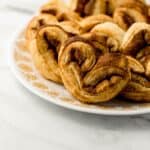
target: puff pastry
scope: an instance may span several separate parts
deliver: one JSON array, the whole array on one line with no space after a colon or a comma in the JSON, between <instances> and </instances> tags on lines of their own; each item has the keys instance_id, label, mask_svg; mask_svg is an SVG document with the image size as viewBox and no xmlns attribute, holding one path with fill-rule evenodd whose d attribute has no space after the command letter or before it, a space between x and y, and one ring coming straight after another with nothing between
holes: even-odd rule
<instances>
[{"instance_id":1,"label":"puff pastry","mask_svg":"<svg viewBox=\"0 0 150 150\"><path fill-rule=\"evenodd\" d=\"M82 28L84 33L87 32L89 32L92 28L98 24L99 24L107 22L113 22L113 19L112 18L108 16L103 14L101 14L97 15L89 16L83 19L80 23L80 24Z\"/></svg>"},{"instance_id":2,"label":"puff pastry","mask_svg":"<svg viewBox=\"0 0 150 150\"><path fill-rule=\"evenodd\" d=\"M96 15L102 13L104 14L105 12L105 6L106 8L105 3L106 5L105 0L71 0L71 6L70 6L72 9L73 10L79 14L81 15L79 16L85 17L83 16Z\"/></svg>"},{"instance_id":3,"label":"puff pastry","mask_svg":"<svg viewBox=\"0 0 150 150\"><path fill-rule=\"evenodd\" d=\"M25 34L32 57L35 66L44 78L51 80L57 83L64 84L65 88L76 98L82 102L87 103L99 103L109 101L119 95L133 101L144 102L150 102L150 25L148 24L150 16L150 9L144 0L70 0L71 3L69 8L62 0L52 0L40 8L39 15L33 18L28 25Z\"/></svg>"},{"instance_id":4,"label":"puff pastry","mask_svg":"<svg viewBox=\"0 0 150 150\"><path fill-rule=\"evenodd\" d=\"M106 14L111 15L113 15L114 11L118 8L123 7L127 8L136 9L137 11L144 12L144 14L147 10L145 2L145 0L106 0Z\"/></svg>"},{"instance_id":5,"label":"puff pastry","mask_svg":"<svg viewBox=\"0 0 150 150\"><path fill-rule=\"evenodd\" d=\"M64 4L66 3L64 3L60 0L53 0L41 6L40 11L40 13L46 14L50 14L56 16L61 12L65 11L67 8L68 7Z\"/></svg>"},{"instance_id":6,"label":"puff pastry","mask_svg":"<svg viewBox=\"0 0 150 150\"><path fill-rule=\"evenodd\" d=\"M138 22L147 22L147 16L146 16L140 12L135 9L129 8L125 8L126 7L122 8L117 8L115 11L113 16L114 20L122 29L127 30L133 23Z\"/></svg>"},{"instance_id":7,"label":"puff pastry","mask_svg":"<svg viewBox=\"0 0 150 150\"><path fill-rule=\"evenodd\" d=\"M122 91L122 95L125 97L134 101L142 101L140 102L150 101L150 68L150 49L149 45L150 41L150 25L143 23L135 23L127 32L124 38L123 42L121 46L122 50L123 53L126 54L130 55L136 58L136 59L129 57L127 57L131 59L128 59L130 66L132 74L131 76L131 80L125 89L125 90Z\"/></svg>"},{"instance_id":8,"label":"puff pastry","mask_svg":"<svg viewBox=\"0 0 150 150\"><path fill-rule=\"evenodd\" d=\"M59 22L64 21L77 21L77 22L81 20L80 16L76 13L74 12L65 5L62 1L58 0L54 1L53 1L46 4L41 7L40 12L42 14L50 14L56 16L56 17Z\"/></svg>"},{"instance_id":9,"label":"puff pastry","mask_svg":"<svg viewBox=\"0 0 150 150\"><path fill-rule=\"evenodd\" d=\"M33 18L28 25L26 31L26 39L30 41L35 38L37 32L39 28L43 26L44 25L52 24L57 23L57 20L55 16L48 14L41 14L41 15L33 17Z\"/></svg>"},{"instance_id":10,"label":"puff pastry","mask_svg":"<svg viewBox=\"0 0 150 150\"><path fill-rule=\"evenodd\" d=\"M58 64L58 54L60 50L61 46L68 38L69 37L75 34L77 34L75 29L74 31L72 27L69 28L69 22L67 22L65 23L55 25L51 25L45 26L39 29L36 36L36 39L31 42L30 47L30 48L35 65L41 74L47 79L49 79L58 83L62 83L62 81L60 75L60 70ZM72 23L71 22L70 25L71 27L72 25ZM66 30L66 26L68 26L68 27Z\"/></svg>"},{"instance_id":11,"label":"puff pastry","mask_svg":"<svg viewBox=\"0 0 150 150\"><path fill-rule=\"evenodd\" d=\"M126 33L123 39L121 46L121 51L122 53L134 56L136 56L136 55L142 48L147 47L150 43L150 25L146 23L134 23L129 29Z\"/></svg>"},{"instance_id":12,"label":"puff pastry","mask_svg":"<svg viewBox=\"0 0 150 150\"><path fill-rule=\"evenodd\" d=\"M99 55L96 53L96 49L92 43L83 36L84 37L74 37L66 42L62 50L59 54L59 65L61 69L61 76L65 87L69 90L71 94L81 101L87 103L96 103L108 101L115 97L126 86L130 78L130 73L127 66L128 65L126 57L120 54L114 53L104 53L103 55Z\"/></svg>"},{"instance_id":13,"label":"puff pastry","mask_svg":"<svg viewBox=\"0 0 150 150\"><path fill-rule=\"evenodd\" d=\"M92 35L98 38L96 39L99 39L99 43L106 43L103 45L108 48L109 52L115 52L119 51L120 47L121 44L125 33L119 26L113 23L108 22L106 23L100 24L95 26L91 31Z\"/></svg>"},{"instance_id":14,"label":"puff pastry","mask_svg":"<svg viewBox=\"0 0 150 150\"><path fill-rule=\"evenodd\" d=\"M128 61L133 61L130 63L131 71L131 79L126 87L121 93L121 95L128 99L132 100L133 101L146 102L150 102L150 82L149 78L145 75L145 71L143 66L138 62L139 61L133 58L129 57Z\"/></svg>"}]
</instances>

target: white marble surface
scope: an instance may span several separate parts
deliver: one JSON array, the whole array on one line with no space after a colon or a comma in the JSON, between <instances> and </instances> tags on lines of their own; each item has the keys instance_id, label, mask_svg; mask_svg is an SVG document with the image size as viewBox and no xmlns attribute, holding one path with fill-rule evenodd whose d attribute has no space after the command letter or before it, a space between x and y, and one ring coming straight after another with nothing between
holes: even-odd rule
<instances>
[{"instance_id":1,"label":"white marble surface","mask_svg":"<svg viewBox=\"0 0 150 150\"><path fill-rule=\"evenodd\" d=\"M72 111L56 106L41 99L35 96L28 91L20 85L13 75L9 69L8 65L7 48L9 44L9 40L14 31L17 30L22 23L26 22L30 16L22 13L18 13L14 11L10 11L9 9L1 9L0 12L0 150L69 150L110 150L114 149L119 150L141 150L150 149L150 114L140 116L132 117L114 117L93 115Z\"/></svg>"}]
</instances>

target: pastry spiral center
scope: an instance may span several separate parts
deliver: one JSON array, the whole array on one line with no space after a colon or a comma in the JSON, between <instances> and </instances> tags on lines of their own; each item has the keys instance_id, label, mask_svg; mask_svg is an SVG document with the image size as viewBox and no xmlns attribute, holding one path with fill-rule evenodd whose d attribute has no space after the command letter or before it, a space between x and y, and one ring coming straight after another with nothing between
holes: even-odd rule
<instances>
[{"instance_id":1,"label":"pastry spiral center","mask_svg":"<svg viewBox=\"0 0 150 150\"><path fill-rule=\"evenodd\" d=\"M54 54L55 59L57 60L58 58L58 53L60 48L59 44L60 46L60 42L57 38L56 40L56 37L49 37L47 33L45 31L44 38L47 45L47 50L52 50Z\"/></svg>"}]
</instances>

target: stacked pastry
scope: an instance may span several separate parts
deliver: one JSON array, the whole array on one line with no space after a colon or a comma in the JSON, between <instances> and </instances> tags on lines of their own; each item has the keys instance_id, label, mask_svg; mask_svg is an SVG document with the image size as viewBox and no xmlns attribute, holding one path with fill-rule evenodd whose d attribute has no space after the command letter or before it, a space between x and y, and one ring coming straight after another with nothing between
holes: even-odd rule
<instances>
[{"instance_id":1,"label":"stacked pastry","mask_svg":"<svg viewBox=\"0 0 150 150\"><path fill-rule=\"evenodd\" d=\"M26 39L35 65L38 71L47 79L64 85L67 90L75 97L79 100L86 103L96 103L109 101L118 96L122 96L129 100L145 102L150 102L150 36L149 13L149 8L143 0L70 0L69 6L67 6L61 1L55 0L48 3L41 7L38 15L31 20L26 30Z\"/></svg>"}]
</instances>

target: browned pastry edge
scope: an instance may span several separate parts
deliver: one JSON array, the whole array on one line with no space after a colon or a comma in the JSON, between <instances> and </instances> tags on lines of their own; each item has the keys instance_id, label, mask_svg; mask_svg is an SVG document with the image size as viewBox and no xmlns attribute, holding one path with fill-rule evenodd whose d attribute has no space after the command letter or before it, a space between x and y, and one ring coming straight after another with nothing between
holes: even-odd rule
<instances>
[{"instance_id":1,"label":"browned pastry edge","mask_svg":"<svg viewBox=\"0 0 150 150\"><path fill-rule=\"evenodd\" d=\"M76 13L70 9L63 3L59 0L56 0L56 3L54 0L52 4L52 2L50 2L44 5L40 8L40 13L43 14L49 14L53 15L57 18L58 22L67 21L72 21L76 22L75 21L77 22L81 20L80 16Z\"/></svg>"},{"instance_id":2,"label":"browned pastry edge","mask_svg":"<svg viewBox=\"0 0 150 150\"><path fill-rule=\"evenodd\" d=\"M81 28L82 26L83 33L87 32L91 32L89 31L95 26L102 23L109 22L114 22L112 18L108 16L103 14L101 14L97 15L90 16L83 18L84 19L80 22Z\"/></svg>"},{"instance_id":3,"label":"browned pastry edge","mask_svg":"<svg viewBox=\"0 0 150 150\"><path fill-rule=\"evenodd\" d=\"M140 12L135 9L129 8L117 8L114 13L113 16L114 22L116 22L122 29L127 30L128 30L129 27L136 22L148 22L147 17Z\"/></svg>"},{"instance_id":4,"label":"browned pastry edge","mask_svg":"<svg viewBox=\"0 0 150 150\"><path fill-rule=\"evenodd\" d=\"M79 14L80 14L81 17L89 16L91 15L95 15L103 13L104 15L105 11L105 0L94 0L96 1L90 0L81 0L83 1L79 0L72 0L71 2L71 6L72 10L73 10Z\"/></svg>"},{"instance_id":5,"label":"browned pastry edge","mask_svg":"<svg viewBox=\"0 0 150 150\"><path fill-rule=\"evenodd\" d=\"M95 50L96 50L93 46L88 40L83 37L74 37L71 39L69 39L63 47L63 48L59 54L59 65L61 69L61 76L64 84L67 89L77 98L81 101L83 102L90 103L95 103L107 101L111 100L114 97L126 86L130 78L130 73L128 70L127 63L127 59L123 55L115 53L108 53L98 56L96 54Z\"/></svg>"},{"instance_id":6,"label":"browned pastry edge","mask_svg":"<svg viewBox=\"0 0 150 150\"><path fill-rule=\"evenodd\" d=\"M25 34L25 38L30 41L30 40L34 39L39 28L45 25L52 24L56 24L57 22L57 21L56 17L49 14L40 14L40 15L33 17L31 21L28 23Z\"/></svg>"}]
</instances>

